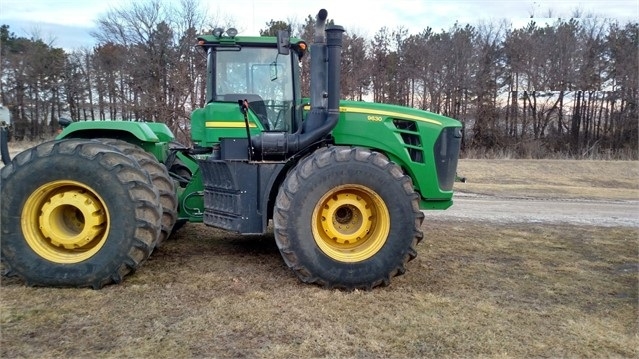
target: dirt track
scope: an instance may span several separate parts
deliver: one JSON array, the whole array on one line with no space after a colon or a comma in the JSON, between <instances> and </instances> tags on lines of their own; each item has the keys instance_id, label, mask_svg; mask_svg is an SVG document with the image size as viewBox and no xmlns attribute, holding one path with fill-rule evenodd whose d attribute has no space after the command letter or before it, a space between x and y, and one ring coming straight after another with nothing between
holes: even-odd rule
<instances>
[{"instance_id":1,"label":"dirt track","mask_svg":"<svg viewBox=\"0 0 639 359\"><path fill-rule=\"evenodd\" d=\"M556 223L613 227L617 226L639 228L639 201L633 200L621 201L599 200L561 200L553 199L543 200L537 199L494 197L463 193L456 193L454 199L454 205L446 211L426 211L427 218L458 220L476 220L500 223Z\"/></svg>"}]
</instances>

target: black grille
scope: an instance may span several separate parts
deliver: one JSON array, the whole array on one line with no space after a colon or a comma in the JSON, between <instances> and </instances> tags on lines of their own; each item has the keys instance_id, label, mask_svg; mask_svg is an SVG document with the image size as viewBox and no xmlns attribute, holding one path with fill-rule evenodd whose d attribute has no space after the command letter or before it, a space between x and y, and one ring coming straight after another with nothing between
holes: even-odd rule
<instances>
[{"instance_id":1,"label":"black grille","mask_svg":"<svg viewBox=\"0 0 639 359\"><path fill-rule=\"evenodd\" d=\"M456 174L457 165L461 142L461 128L451 127L449 128L444 128L437 140L434 147L437 173L440 189L448 191L452 190Z\"/></svg>"}]
</instances>

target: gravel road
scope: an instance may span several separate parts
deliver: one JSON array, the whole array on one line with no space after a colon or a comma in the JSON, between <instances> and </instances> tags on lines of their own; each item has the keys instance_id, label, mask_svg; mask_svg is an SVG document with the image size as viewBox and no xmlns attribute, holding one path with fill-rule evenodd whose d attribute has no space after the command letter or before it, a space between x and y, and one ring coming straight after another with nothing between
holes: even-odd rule
<instances>
[{"instance_id":1,"label":"gravel road","mask_svg":"<svg viewBox=\"0 0 639 359\"><path fill-rule=\"evenodd\" d=\"M620 201L598 200L592 200L536 199L493 197L462 193L455 193L453 206L445 211L426 211L427 217L451 220L476 220L500 223L545 223L587 225L614 227L618 226L639 228L639 201L635 200Z\"/></svg>"}]
</instances>

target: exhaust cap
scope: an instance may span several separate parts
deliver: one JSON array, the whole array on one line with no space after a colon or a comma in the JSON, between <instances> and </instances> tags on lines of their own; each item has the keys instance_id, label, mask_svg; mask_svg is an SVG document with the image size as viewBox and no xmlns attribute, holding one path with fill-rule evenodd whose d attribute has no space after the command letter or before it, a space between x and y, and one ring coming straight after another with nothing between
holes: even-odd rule
<instances>
[{"instance_id":1,"label":"exhaust cap","mask_svg":"<svg viewBox=\"0 0 639 359\"><path fill-rule=\"evenodd\" d=\"M325 43L325 24L327 17L327 12L325 9L321 9L316 16L316 19L314 29L314 43Z\"/></svg>"}]
</instances>

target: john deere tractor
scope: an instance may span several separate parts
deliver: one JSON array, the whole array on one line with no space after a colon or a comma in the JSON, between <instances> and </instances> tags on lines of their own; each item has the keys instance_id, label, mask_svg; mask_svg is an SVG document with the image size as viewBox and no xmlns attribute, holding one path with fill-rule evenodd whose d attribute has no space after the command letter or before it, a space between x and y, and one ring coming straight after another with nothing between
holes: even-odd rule
<instances>
[{"instance_id":1,"label":"john deere tractor","mask_svg":"<svg viewBox=\"0 0 639 359\"><path fill-rule=\"evenodd\" d=\"M207 58L206 105L191 112L190 128L193 146L181 146L165 124L127 121L97 121L63 122L64 130L54 141L46 142L19 154L1 170L1 254L6 275L18 275L27 285L100 288L109 283L117 283L140 266L161 243L186 222L197 222L241 234L262 234L272 230L283 259L302 281L329 288L364 289L388 285L393 277L405 272L407 263L416 256L416 246L422 238L423 210L442 210L451 206L461 135L461 124L455 120L425 111L391 105L340 100L340 64L343 27L325 25L327 12L323 9L317 15L314 38L310 45L281 31L277 37L243 37L232 29L199 36L197 44ZM310 98L301 97L299 62L310 52Z\"/></svg>"}]
</instances>

